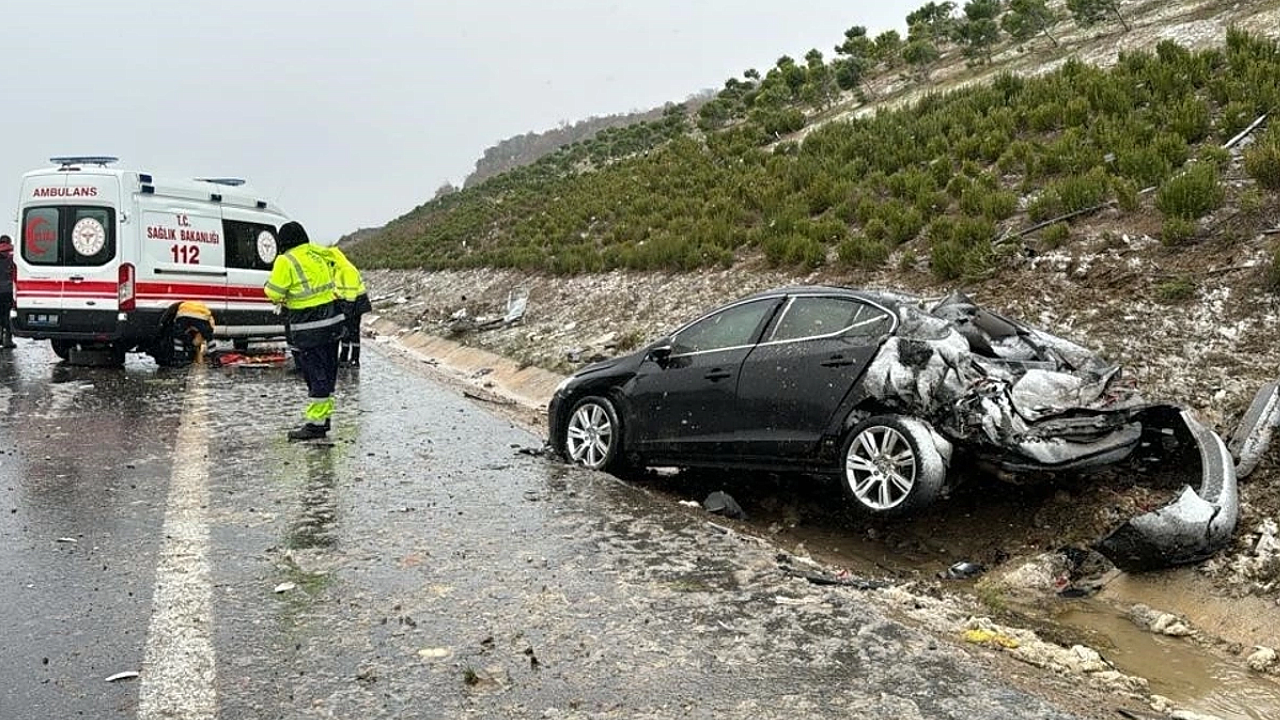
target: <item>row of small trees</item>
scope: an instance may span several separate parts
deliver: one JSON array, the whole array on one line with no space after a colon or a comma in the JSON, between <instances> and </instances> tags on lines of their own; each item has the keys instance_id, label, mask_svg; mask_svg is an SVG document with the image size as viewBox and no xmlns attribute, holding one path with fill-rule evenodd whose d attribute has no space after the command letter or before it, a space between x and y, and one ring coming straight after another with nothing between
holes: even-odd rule
<instances>
[{"instance_id":1,"label":"row of small trees","mask_svg":"<svg viewBox=\"0 0 1280 720\"><path fill-rule=\"evenodd\" d=\"M353 261L371 267L505 267L573 274L611 269L680 270L731 264L751 252L778 266L818 267L831 262L858 269L881 269L892 255L907 268L924 259L940 279L985 275L1010 245L993 244L993 237L1112 201L1123 212L1157 209L1166 222L1160 238L1170 246L1193 241L1206 225L1202 219L1232 197L1243 207L1261 207L1280 185L1280 129L1262 134L1244 154L1244 170L1257 182L1240 188L1223 180L1233 155L1220 147L1260 115L1280 106L1280 42L1233 29L1220 49L1193 51L1167 40L1150 52L1124 53L1106 70L1071 59L1052 72L1028 78L1009 73L950 93L930 94L909 106L824 125L799 141L763 146L752 122L711 133L693 133L681 108L674 107L659 121L622 129L427 203L351 249ZM1046 242L1062 242L1070 230L1056 224Z\"/></svg>"},{"instance_id":2,"label":"row of small trees","mask_svg":"<svg viewBox=\"0 0 1280 720\"><path fill-rule=\"evenodd\" d=\"M865 26L854 26L845 31L843 41L834 47L834 58L829 62L819 49L809 50L802 63L784 55L764 75L754 68L727 80L721 93L701 109L699 125L708 132L742 120L754 121L773 137L802 128L806 121L803 110L820 111L828 109L842 91L871 94L874 79L902 68L919 81L926 81L943 55L958 51L972 63L989 63L996 48L1006 37L1023 44L1042 36L1056 46L1060 44L1053 29L1065 18L1045 0L970 0L961 6L951 0L931 1L906 16L908 31L905 38L896 30L889 30L872 37ZM1127 31L1130 26L1121 11L1121 0L1067 0L1066 11L1078 27L1087 28L1114 20Z\"/></svg>"}]
</instances>

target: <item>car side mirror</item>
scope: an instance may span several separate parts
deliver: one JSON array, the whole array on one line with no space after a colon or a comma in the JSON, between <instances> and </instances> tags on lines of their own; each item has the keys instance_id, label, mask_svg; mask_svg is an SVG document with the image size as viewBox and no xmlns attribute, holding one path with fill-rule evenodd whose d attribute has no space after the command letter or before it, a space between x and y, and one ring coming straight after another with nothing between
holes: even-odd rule
<instances>
[{"instance_id":1,"label":"car side mirror","mask_svg":"<svg viewBox=\"0 0 1280 720\"><path fill-rule=\"evenodd\" d=\"M665 368L672 353L672 346L669 344L662 344L649 349L647 354L647 358L662 367Z\"/></svg>"}]
</instances>

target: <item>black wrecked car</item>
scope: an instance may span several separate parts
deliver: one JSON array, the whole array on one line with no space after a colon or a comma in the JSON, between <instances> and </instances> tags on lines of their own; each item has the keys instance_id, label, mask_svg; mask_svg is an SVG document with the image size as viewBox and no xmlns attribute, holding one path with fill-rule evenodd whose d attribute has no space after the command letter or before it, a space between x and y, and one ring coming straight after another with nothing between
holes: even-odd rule
<instances>
[{"instance_id":1,"label":"black wrecked car","mask_svg":"<svg viewBox=\"0 0 1280 720\"><path fill-rule=\"evenodd\" d=\"M584 368L561 383L549 405L550 443L567 461L611 472L647 466L708 466L779 470L833 475L858 507L876 514L902 514L931 504L947 486L949 468L957 462L973 463L1004 475L1072 471L1125 462L1183 473L1200 491L1188 487L1174 504L1126 522L1099 546L1118 564L1136 568L1197 560L1212 553L1231 536L1238 512L1233 462L1221 440L1180 407L1145 402L1116 366L1077 345L982 308L960 293L933 302L897 293L819 286L779 288L746 297L707 313L635 353Z\"/></svg>"}]
</instances>

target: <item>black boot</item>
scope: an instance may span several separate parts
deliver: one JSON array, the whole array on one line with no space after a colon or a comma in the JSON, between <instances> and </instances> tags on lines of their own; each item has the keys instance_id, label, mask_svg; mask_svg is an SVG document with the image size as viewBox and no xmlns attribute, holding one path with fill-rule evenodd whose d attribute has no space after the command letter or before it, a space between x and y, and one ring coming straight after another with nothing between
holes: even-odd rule
<instances>
[{"instance_id":1,"label":"black boot","mask_svg":"<svg viewBox=\"0 0 1280 720\"><path fill-rule=\"evenodd\" d=\"M2 345L4 348L11 349L16 347L12 337L12 330L5 326L2 333Z\"/></svg>"},{"instance_id":2,"label":"black boot","mask_svg":"<svg viewBox=\"0 0 1280 720\"><path fill-rule=\"evenodd\" d=\"M317 439L326 437L329 426L327 419L324 424L313 424L309 422L289 431L287 436L289 440L304 440Z\"/></svg>"},{"instance_id":3,"label":"black boot","mask_svg":"<svg viewBox=\"0 0 1280 720\"><path fill-rule=\"evenodd\" d=\"M348 362L351 367L360 367L360 354L361 347L359 343L354 343L349 345L349 357Z\"/></svg>"},{"instance_id":4,"label":"black boot","mask_svg":"<svg viewBox=\"0 0 1280 720\"><path fill-rule=\"evenodd\" d=\"M348 363L350 355L350 344L344 340L339 342L338 361L338 365L342 366Z\"/></svg>"}]
</instances>

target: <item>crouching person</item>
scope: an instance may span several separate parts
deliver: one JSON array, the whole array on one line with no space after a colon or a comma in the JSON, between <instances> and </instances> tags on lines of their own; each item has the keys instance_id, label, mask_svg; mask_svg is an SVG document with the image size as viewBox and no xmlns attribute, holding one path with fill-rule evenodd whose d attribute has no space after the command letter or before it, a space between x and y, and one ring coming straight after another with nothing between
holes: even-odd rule
<instances>
[{"instance_id":1,"label":"crouching person","mask_svg":"<svg viewBox=\"0 0 1280 720\"><path fill-rule=\"evenodd\" d=\"M279 251L264 291L272 302L283 308L287 340L295 361L307 384L309 401L305 411L305 423L287 433L290 440L323 438L330 428L330 417L334 408L333 395L337 373L337 345L343 332L344 318L338 305L332 268L325 250L312 244L300 223L288 222L279 229L277 244Z\"/></svg>"}]
</instances>

